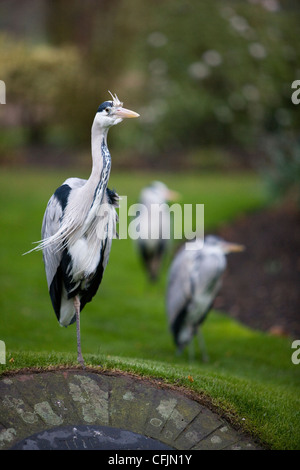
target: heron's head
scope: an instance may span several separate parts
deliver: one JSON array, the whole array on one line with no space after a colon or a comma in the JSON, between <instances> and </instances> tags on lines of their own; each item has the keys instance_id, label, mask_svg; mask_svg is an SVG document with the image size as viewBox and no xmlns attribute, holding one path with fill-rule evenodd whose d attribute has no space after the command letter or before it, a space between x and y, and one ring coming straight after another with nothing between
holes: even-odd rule
<instances>
[{"instance_id":1,"label":"heron's head","mask_svg":"<svg viewBox=\"0 0 300 470\"><path fill-rule=\"evenodd\" d=\"M156 192L157 192L162 200L169 201L175 201L179 199L180 198L180 194L176 191L170 189L163 183L159 181L153 181L151 184L151 188Z\"/></svg>"},{"instance_id":2,"label":"heron's head","mask_svg":"<svg viewBox=\"0 0 300 470\"><path fill-rule=\"evenodd\" d=\"M211 235L209 235L205 237L205 246L211 248L212 250L216 250L220 251L225 254L228 254L234 252L241 252L245 250L245 248L243 245L234 243L228 242L217 236Z\"/></svg>"},{"instance_id":3,"label":"heron's head","mask_svg":"<svg viewBox=\"0 0 300 470\"><path fill-rule=\"evenodd\" d=\"M117 95L113 95L109 92L113 99L108 101L103 102L99 107L96 114L95 119L96 123L103 128L108 128L121 122L125 118L134 118L139 117L139 114L133 111L123 108L123 103L118 99Z\"/></svg>"}]
</instances>

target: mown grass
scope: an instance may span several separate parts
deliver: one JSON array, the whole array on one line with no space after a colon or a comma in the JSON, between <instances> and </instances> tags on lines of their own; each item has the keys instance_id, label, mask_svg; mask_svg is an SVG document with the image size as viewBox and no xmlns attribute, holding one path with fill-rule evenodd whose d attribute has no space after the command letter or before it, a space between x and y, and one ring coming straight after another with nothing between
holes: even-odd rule
<instances>
[{"instance_id":1,"label":"mown grass","mask_svg":"<svg viewBox=\"0 0 300 470\"><path fill-rule=\"evenodd\" d=\"M83 352L88 365L115 368L149 376L160 377L168 382L186 386L209 396L215 404L225 411L239 424L275 449L299 449L299 371L291 361L291 339L273 337L246 327L228 317L225 312L212 311L203 328L210 360L208 364L204 364L198 359L190 364L186 352L180 357L175 356L173 343L167 328L165 314L165 292L167 268L170 259L166 260L161 278L156 285L149 285L140 264L132 240L114 240L110 260L101 287L93 301L83 311L81 324ZM32 247L31 242L40 238L40 227L44 210L51 193L68 176L87 176L81 172L31 171L2 170L0 177L0 216L2 221L0 259L1 267L0 322L0 339L5 341L7 352L7 366L0 366L2 370L26 367L45 367L49 365L76 364L76 338L75 327L63 328L59 327L48 295L41 253L21 255ZM228 222L245 211L251 211L261 207L267 202L263 187L255 175L247 174L224 175L173 174L117 173L113 171L110 183L121 195L128 195L128 205L136 201L140 189L152 179L160 179L182 194L181 203L205 203L205 232L212 231L220 224Z\"/></svg>"}]
</instances>

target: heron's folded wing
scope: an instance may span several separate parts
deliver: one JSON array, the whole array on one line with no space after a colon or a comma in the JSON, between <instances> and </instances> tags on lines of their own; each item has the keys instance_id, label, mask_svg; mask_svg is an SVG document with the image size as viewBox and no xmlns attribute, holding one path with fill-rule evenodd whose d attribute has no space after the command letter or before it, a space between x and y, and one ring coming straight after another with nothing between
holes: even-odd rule
<instances>
[{"instance_id":1,"label":"heron's folded wing","mask_svg":"<svg viewBox=\"0 0 300 470\"><path fill-rule=\"evenodd\" d=\"M177 255L172 264L169 273L167 293L167 309L168 319L170 326L175 321L178 314L190 301L193 287L190 273L191 271L190 262L191 264L190 254L183 249L177 254Z\"/></svg>"},{"instance_id":2,"label":"heron's folded wing","mask_svg":"<svg viewBox=\"0 0 300 470\"><path fill-rule=\"evenodd\" d=\"M63 214L63 210L60 202L54 194L53 194L48 203L44 216L42 226L42 238L43 240L53 235L58 231L60 224L61 218ZM62 252L57 245L52 245L43 249L43 257L44 261L48 287L49 288L60 264L62 256Z\"/></svg>"},{"instance_id":3,"label":"heron's folded wing","mask_svg":"<svg viewBox=\"0 0 300 470\"><path fill-rule=\"evenodd\" d=\"M54 235L59 229L65 207L66 207L68 200L70 191L79 188L85 184L86 180L75 178L68 178L55 192L49 200L44 216L42 226L42 239L44 240ZM59 245L54 243L43 248L43 256L48 286L49 289L55 275L60 264L62 256L62 251Z\"/></svg>"}]
</instances>

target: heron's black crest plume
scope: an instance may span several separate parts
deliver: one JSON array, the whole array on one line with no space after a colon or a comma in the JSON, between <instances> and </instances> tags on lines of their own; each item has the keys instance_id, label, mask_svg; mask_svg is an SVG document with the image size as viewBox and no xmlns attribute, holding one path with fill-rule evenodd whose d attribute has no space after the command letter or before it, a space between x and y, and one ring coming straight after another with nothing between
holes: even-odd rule
<instances>
[{"instance_id":1,"label":"heron's black crest plume","mask_svg":"<svg viewBox=\"0 0 300 470\"><path fill-rule=\"evenodd\" d=\"M112 108L112 102L110 101L106 101L102 103L98 108L97 112L101 112L107 108Z\"/></svg>"}]
</instances>

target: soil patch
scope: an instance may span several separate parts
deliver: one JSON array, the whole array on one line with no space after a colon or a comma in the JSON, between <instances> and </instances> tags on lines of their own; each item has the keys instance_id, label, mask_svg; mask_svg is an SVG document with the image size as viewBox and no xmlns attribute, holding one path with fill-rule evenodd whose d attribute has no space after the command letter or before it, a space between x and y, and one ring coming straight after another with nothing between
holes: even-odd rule
<instances>
[{"instance_id":1,"label":"soil patch","mask_svg":"<svg viewBox=\"0 0 300 470\"><path fill-rule=\"evenodd\" d=\"M289 336L300 339L300 213L293 205L284 205L242 217L233 224L222 227L218 234L227 240L241 243L246 246L245 252L228 256L228 267L224 276L222 289L214 304L214 308L226 311L233 317L253 328L258 329L282 336Z\"/></svg>"}]
</instances>

